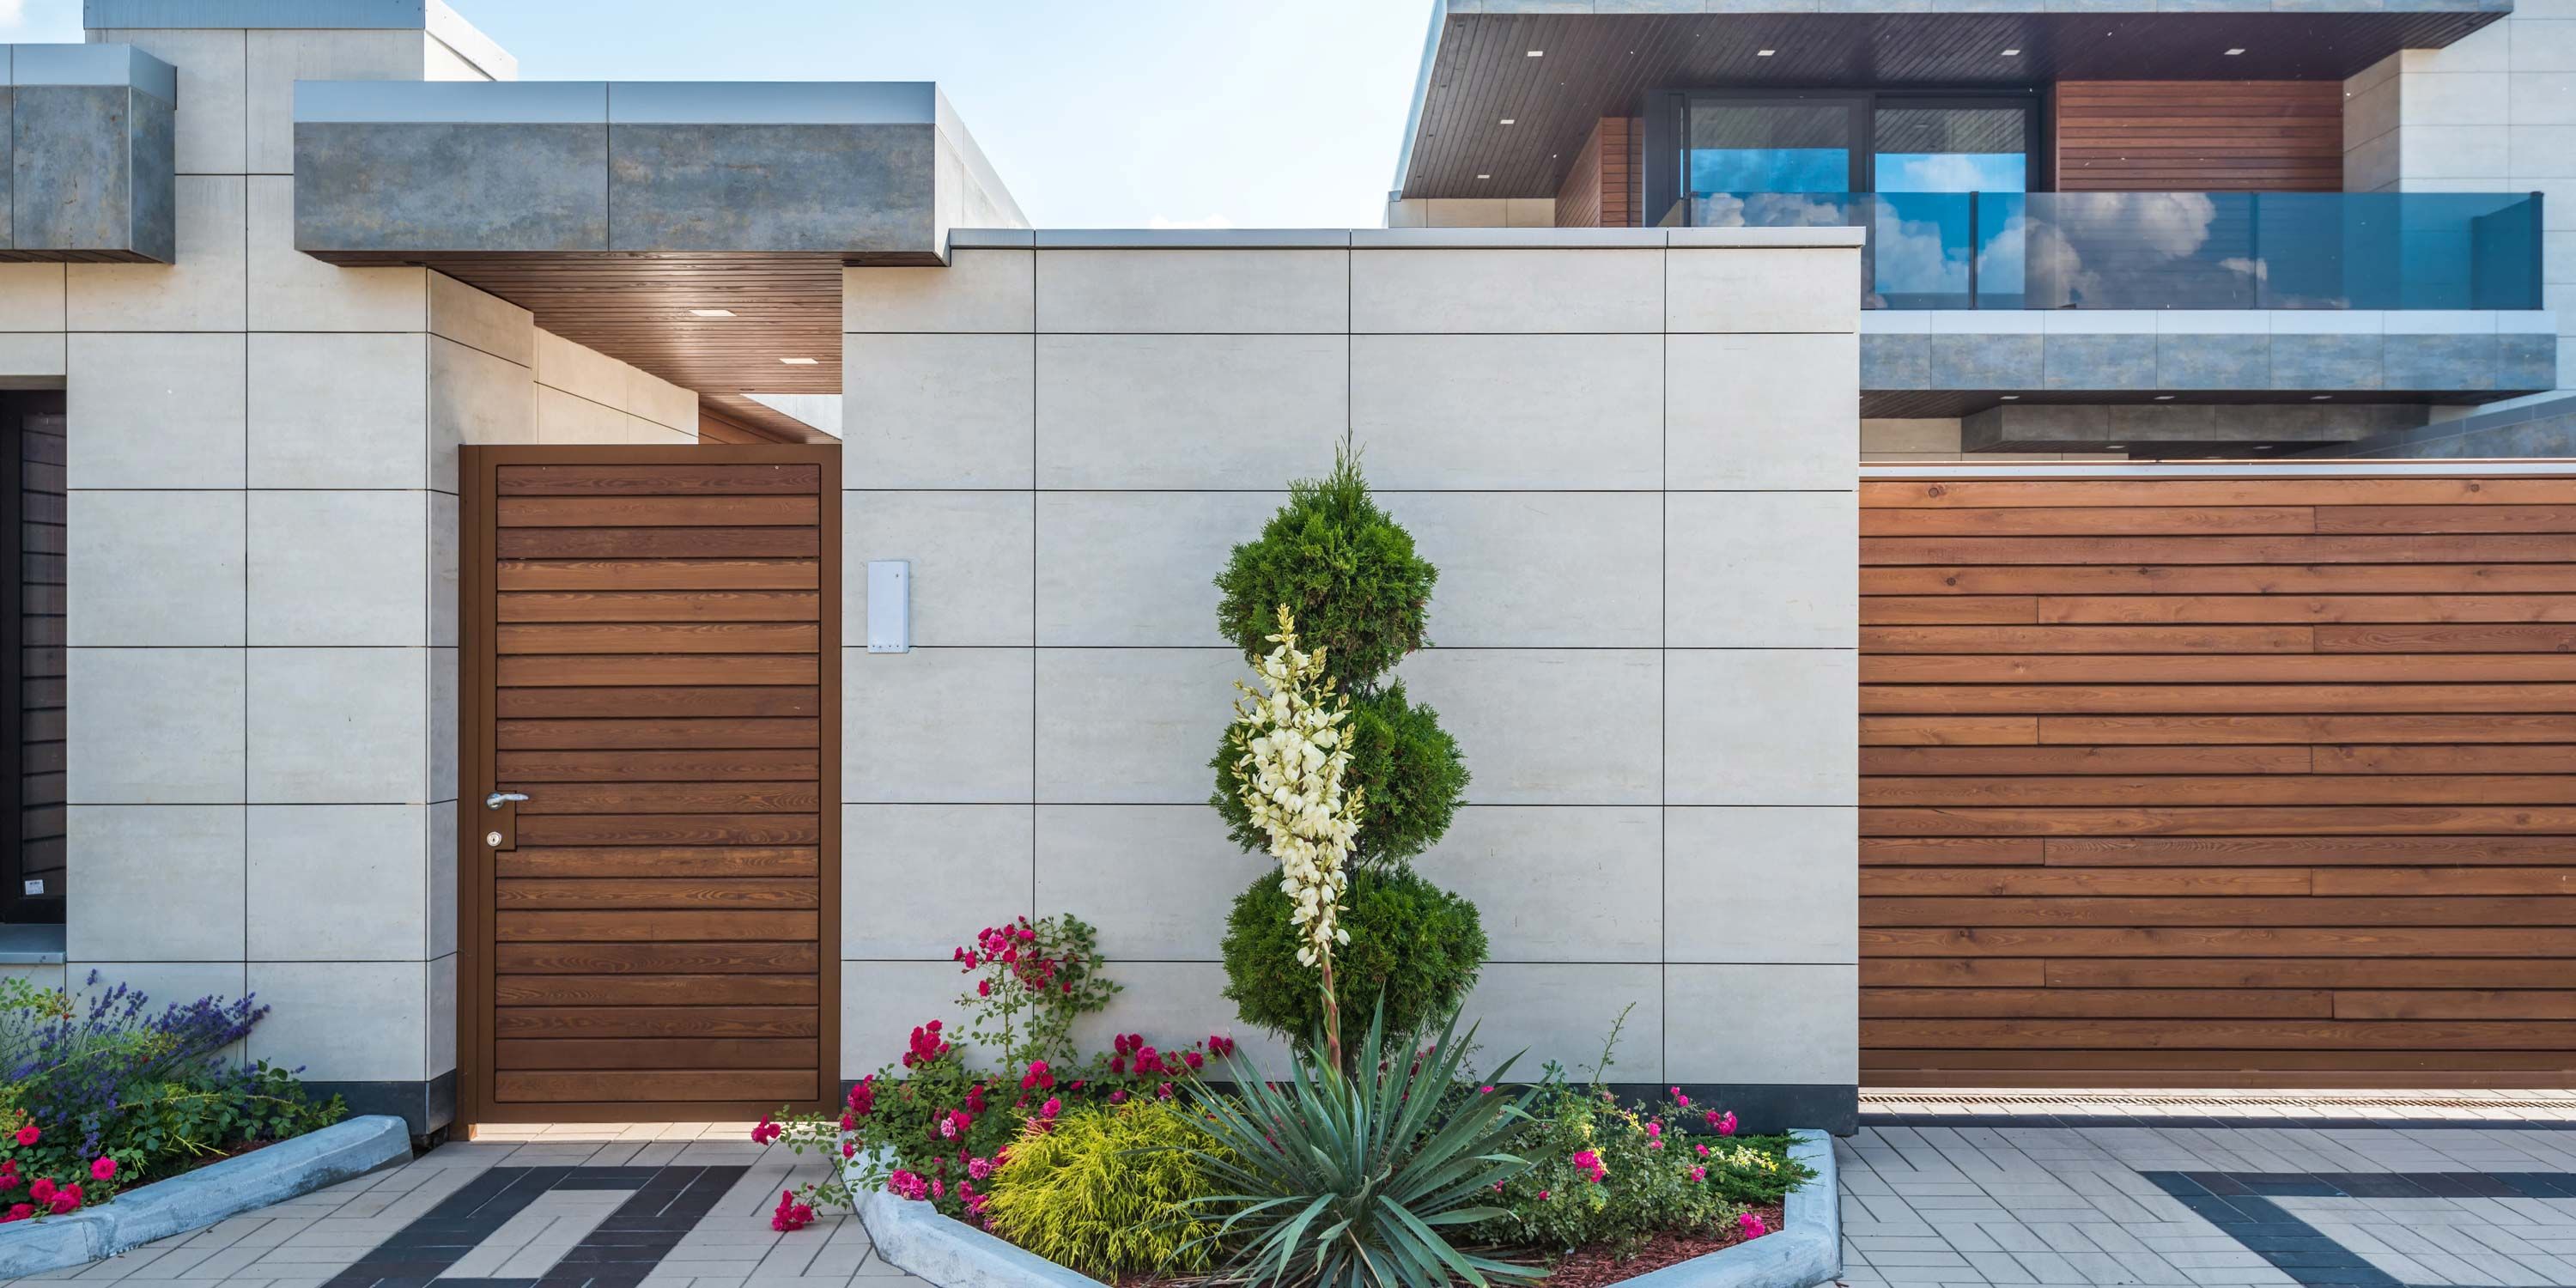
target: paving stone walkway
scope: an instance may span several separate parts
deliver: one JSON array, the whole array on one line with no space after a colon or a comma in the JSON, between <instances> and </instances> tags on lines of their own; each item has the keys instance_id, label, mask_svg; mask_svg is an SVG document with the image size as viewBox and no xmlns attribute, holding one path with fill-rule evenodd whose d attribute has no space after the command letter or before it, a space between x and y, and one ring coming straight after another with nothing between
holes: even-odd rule
<instances>
[{"instance_id":1,"label":"paving stone walkway","mask_svg":"<svg viewBox=\"0 0 2576 1288\"><path fill-rule=\"evenodd\" d=\"M2245 1102L2138 1095L1873 1094L1858 1135L1837 1143L1850 1288L1931 1288L1936 1285L2156 1286L2162 1288L2389 1288L2461 1285L2576 1286L2576 1094L2476 1093L2422 1100L2283 1094ZM922 1282L877 1258L855 1218L822 1214L810 1229L782 1236L767 1225L780 1190L822 1176L821 1162L748 1142L749 1123L494 1128L398 1167L85 1267L15 1283L129 1280L138 1288L920 1288Z\"/></svg>"},{"instance_id":2,"label":"paving stone walkway","mask_svg":"<svg viewBox=\"0 0 2576 1288\"><path fill-rule=\"evenodd\" d=\"M2316 1101L2165 1108L2148 1101L1998 1107L1926 1097L1895 1112L1864 1112L1862 1131L1839 1144L1847 1283L1857 1286L2001 1285L2397 1288L2401 1285L2576 1285L2576 1099L2555 1106L2496 1098L2489 1108Z\"/></svg>"},{"instance_id":3,"label":"paving stone walkway","mask_svg":"<svg viewBox=\"0 0 2576 1288\"><path fill-rule=\"evenodd\" d=\"M770 1212L782 1190L825 1175L819 1159L750 1143L749 1123L489 1128L472 1142L451 1142L402 1165L87 1266L13 1282L129 1281L141 1288L802 1288L925 1288L922 1282L877 1259L855 1217L819 1213L813 1226L788 1236L770 1230Z\"/></svg>"}]
</instances>

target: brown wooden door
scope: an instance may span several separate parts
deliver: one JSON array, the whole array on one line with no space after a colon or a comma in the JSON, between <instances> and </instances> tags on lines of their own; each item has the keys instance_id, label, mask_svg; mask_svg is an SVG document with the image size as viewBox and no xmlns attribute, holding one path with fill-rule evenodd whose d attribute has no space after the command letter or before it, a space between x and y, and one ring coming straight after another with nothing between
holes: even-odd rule
<instances>
[{"instance_id":1,"label":"brown wooden door","mask_svg":"<svg viewBox=\"0 0 2576 1288\"><path fill-rule=\"evenodd\" d=\"M1864 482L1861 486L1860 1077L1874 1086L2565 1087L2576 1074L2576 476L2433 473L2361 477L2148 477Z\"/></svg>"},{"instance_id":2,"label":"brown wooden door","mask_svg":"<svg viewBox=\"0 0 2576 1288\"><path fill-rule=\"evenodd\" d=\"M460 714L460 1115L468 1122L732 1118L836 1095L838 886L839 456L835 446L473 447L464 449ZM487 807L492 792L527 797Z\"/></svg>"}]
</instances>

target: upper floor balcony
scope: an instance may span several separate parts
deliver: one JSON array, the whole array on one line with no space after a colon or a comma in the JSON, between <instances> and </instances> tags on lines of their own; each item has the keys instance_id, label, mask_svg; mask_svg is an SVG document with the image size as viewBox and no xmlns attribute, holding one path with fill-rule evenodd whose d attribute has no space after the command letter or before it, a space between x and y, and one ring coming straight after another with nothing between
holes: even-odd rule
<instances>
[{"instance_id":1,"label":"upper floor balcony","mask_svg":"<svg viewBox=\"0 0 2576 1288\"><path fill-rule=\"evenodd\" d=\"M1860 226L1870 230L1862 287L1864 308L1910 310L2536 310L2542 302L2542 196L2537 193L2391 192L1707 192L1691 192L1666 221L1706 227Z\"/></svg>"}]
</instances>

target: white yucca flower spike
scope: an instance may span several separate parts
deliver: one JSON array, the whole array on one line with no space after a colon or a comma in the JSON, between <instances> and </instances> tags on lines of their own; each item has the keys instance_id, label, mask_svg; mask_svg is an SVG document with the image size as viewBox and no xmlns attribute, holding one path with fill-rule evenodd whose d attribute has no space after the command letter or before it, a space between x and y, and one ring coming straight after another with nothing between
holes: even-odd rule
<instances>
[{"instance_id":1,"label":"white yucca flower spike","mask_svg":"<svg viewBox=\"0 0 2576 1288\"><path fill-rule=\"evenodd\" d=\"M1278 611L1278 632L1266 638L1277 647L1255 667L1268 692L1237 683L1245 698L1236 704L1241 798L1253 823L1268 835L1270 852L1281 864L1281 889L1292 901L1291 919L1300 936L1299 962L1311 966L1328 959L1332 945L1349 941L1337 924L1340 899L1347 885L1345 866L1361 816L1362 790L1342 790L1349 755L1339 728L1348 716L1347 696L1335 693L1320 649L1310 654L1298 649L1293 616L1283 604Z\"/></svg>"}]
</instances>

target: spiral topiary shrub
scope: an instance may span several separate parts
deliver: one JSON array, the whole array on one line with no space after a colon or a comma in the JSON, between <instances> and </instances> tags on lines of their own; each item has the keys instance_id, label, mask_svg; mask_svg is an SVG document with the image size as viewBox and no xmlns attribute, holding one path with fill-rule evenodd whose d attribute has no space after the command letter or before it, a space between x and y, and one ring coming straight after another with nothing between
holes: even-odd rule
<instances>
[{"instance_id":1,"label":"spiral topiary shrub","mask_svg":"<svg viewBox=\"0 0 2576 1288\"><path fill-rule=\"evenodd\" d=\"M1425 645L1425 621L1437 569L1416 554L1411 536L1375 503L1361 474L1355 451L1345 445L1325 479L1292 482L1289 499L1253 542L1234 547L1228 567L1217 577L1219 629L1255 664L1269 652L1282 604L1295 616L1304 648L1324 650L1327 672L1344 692L1363 696L1407 654Z\"/></svg>"},{"instance_id":2,"label":"spiral topiary shrub","mask_svg":"<svg viewBox=\"0 0 2576 1288\"><path fill-rule=\"evenodd\" d=\"M1209 1244L1200 1241L1213 1227L1193 1202L1224 1192L1195 1150L1229 1159L1189 1111L1163 1101L1135 1100L1121 1106L1086 1107L1058 1118L1049 1129L1029 1131L1009 1146L1006 1161L992 1174L983 1213L996 1234L1047 1259L1103 1280L1140 1271L1202 1272L1209 1263Z\"/></svg>"},{"instance_id":3,"label":"spiral topiary shrub","mask_svg":"<svg viewBox=\"0 0 2576 1288\"><path fill-rule=\"evenodd\" d=\"M1355 869L1338 923L1350 938L1334 955L1342 1025L1346 1032L1364 1032L1382 998L1387 1031L1412 1034L1451 1016L1473 986L1487 954L1487 941L1475 905L1400 866ZM1245 1021L1303 1042L1322 1028L1322 992L1315 969L1298 961L1299 936L1289 920L1289 898L1275 873L1264 873L1235 901L1221 949L1229 983L1224 993Z\"/></svg>"}]
</instances>

